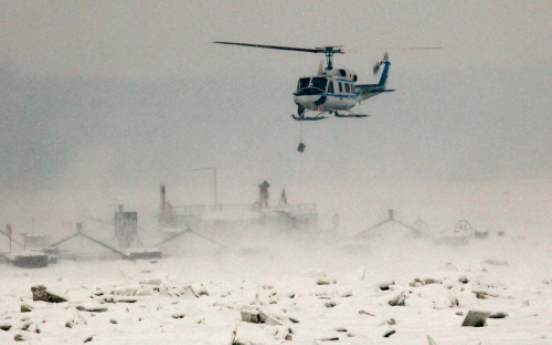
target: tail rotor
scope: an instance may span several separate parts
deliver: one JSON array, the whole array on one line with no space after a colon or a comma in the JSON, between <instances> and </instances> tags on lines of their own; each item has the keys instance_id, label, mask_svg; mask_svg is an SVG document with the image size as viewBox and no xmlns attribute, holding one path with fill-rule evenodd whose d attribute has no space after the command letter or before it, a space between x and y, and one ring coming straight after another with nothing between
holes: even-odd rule
<instances>
[{"instance_id":1,"label":"tail rotor","mask_svg":"<svg viewBox=\"0 0 552 345\"><path fill-rule=\"evenodd\" d=\"M376 63L373 67L373 74L376 75L378 73L381 66L383 64L389 60L389 56L387 52L386 52L383 57L383 60L379 62Z\"/></svg>"}]
</instances>

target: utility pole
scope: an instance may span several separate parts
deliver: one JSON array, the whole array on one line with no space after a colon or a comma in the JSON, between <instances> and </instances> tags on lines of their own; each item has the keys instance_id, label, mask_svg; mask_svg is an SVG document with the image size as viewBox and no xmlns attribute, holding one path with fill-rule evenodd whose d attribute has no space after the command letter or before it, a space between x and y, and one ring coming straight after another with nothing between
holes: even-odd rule
<instances>
[{"instance_id":1,"label":"utility pole","mask_svg":"<svg viewBox=\"0 0 552 345\"><path fill-rule=\"evenodd\" d=\"M214 183L214 204L215 210L219 211L218 210L218 206L217 191L217 168L215 167L205 167L207 168L202 168L194 169L194 171L200 171L209 170L213 170L214 176L213 185Z\"/></svg>"}]
</instances>

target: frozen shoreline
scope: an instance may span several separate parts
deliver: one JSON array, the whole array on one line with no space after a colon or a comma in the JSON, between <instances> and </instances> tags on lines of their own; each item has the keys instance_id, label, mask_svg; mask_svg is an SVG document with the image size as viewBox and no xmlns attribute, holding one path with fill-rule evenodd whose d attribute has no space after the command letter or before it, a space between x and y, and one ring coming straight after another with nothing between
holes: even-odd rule
<instances>
[{"instance_id":1,"label":"frozen shoreline","mask_svg":"<svg viewBox=\"0 0 552 345\"><path fill-rule=\"evenodd\" d=\"M315 344L316 339L339 338L338 344L427 344L426 335L431 335L439 345L448 344L548 344L551 340L552 271L547 264L547 239L492 238L485 240L473 240L466 246L437 245L426 240L385 236L374 241L367 252L350 254L300 242L291 236L288 243L284 240L274 242L269 254L225 252L192 254L146 261L61 262L43 269L24 269L2 264L0 296L0 325L11 325L10 331L0 331L0 342L10 343L18 333L31 344L81 343L92 337L91 343L112 344L150 344L155 341L184 344L230 344L234 336L244 344ZM465 316L471 309L508 313L506 319L489 319L487 328L460 327ZM254 309L274 315L292 317L298 324L283 318L282 325L255 324L241 321L240 311ZM53 304L32 300L30 286L42 285L69 298L67 303ZM388 301L403 292L406 306L390 306ZM135 298L135 303L113 302L107 297L125 298ZM87 312L82 308L106 307L106 312ZM28 304L33 310L28 313L20 313L20 304ZM387 290L380 289L381 282L394 282ZM205 292L196 297L186 287ZM485 291L485 299L477 298L475 291ZM396 331L388 339L382 335L392 330ZM460 277L467 277L468 283L459 282Z\"/></svg>"}]
</instances>

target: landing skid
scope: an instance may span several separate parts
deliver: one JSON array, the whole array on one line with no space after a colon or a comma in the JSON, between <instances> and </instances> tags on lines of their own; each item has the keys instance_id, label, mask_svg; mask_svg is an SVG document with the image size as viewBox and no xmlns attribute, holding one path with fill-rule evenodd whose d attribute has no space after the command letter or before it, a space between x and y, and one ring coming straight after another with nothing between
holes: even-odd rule
<instances>
[{"instance_id":1,"label":"landing skid","mask_svg":"<svg viewBox=\"0 0 552 345\"><path fill-rule=\"evenodd\" d=\"M320 116L320 114L315 117L297 116L293 114L292 113L292 118L297 121L316 121L326 119L329 117L327 116Z\"/></svg>"},{"instance_id":2,"label":"landing skid","mask_svg":"<svg viewBox=\"0 0 552 345\"><path fill-rule=\"evenodd\" d=\"M341 118L363 118L371 116L372 115L358 114L357 114L350 112L347 114L340 114L337 112L335 112L334 116Z\"/></svg>"}]
</instances>

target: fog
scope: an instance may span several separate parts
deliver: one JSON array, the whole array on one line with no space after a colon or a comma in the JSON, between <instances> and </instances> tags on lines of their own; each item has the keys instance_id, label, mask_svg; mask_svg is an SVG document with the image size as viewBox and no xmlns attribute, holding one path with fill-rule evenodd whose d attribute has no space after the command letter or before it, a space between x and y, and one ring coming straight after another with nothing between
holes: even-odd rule
<instances>
[{"instance_id":1,"label":"fog","mask_svg":"<svg viewBox=\"0 0 552 345\"><path fill-rule=\"evenodd\" d=\"M543 228L552 223L550 211L552 160L549 136L551 129L552 31L550 2L489 1L484 4L470 1L460 3L383 1L266 2L240 1L132 2L0 1L1 24L0 45L0 222L13 224L16 234L40 229L60 236L60 224L94 218L109 219L119 203L139 214L139 223L146 229L153 229L159 206L159 184L167 184L169 200L176 205L214 203L213 172L193 170L206 167L217 167L218 202L252 204L257 198L257 185L265 179L271 183L271 204L276 203L284 186L291 203L317 203L321 228L330 228L333 214L340 214L344 238L386 218L388 209L395 208L397 217L410 224L418 218L426 220L435 232L451 230L458 219L469 219L476 227L521 232L530 227ZM301 125L306 152L295 151L300 139L300 125L289 117L297 110L291 97L298 77L315 72L322 57L317 55L212 45L215 40L307 47L342 44L347 48L388 48L414 46L442 46L444 50L421 52L390 51L391 69L388 85L398 91L369 99L355 109L373 115L366 119L333 119ZM363 83L374 82L370 67L383 53L338 55L333 63L355 70Z\"/></svg>"}]
</instances>

